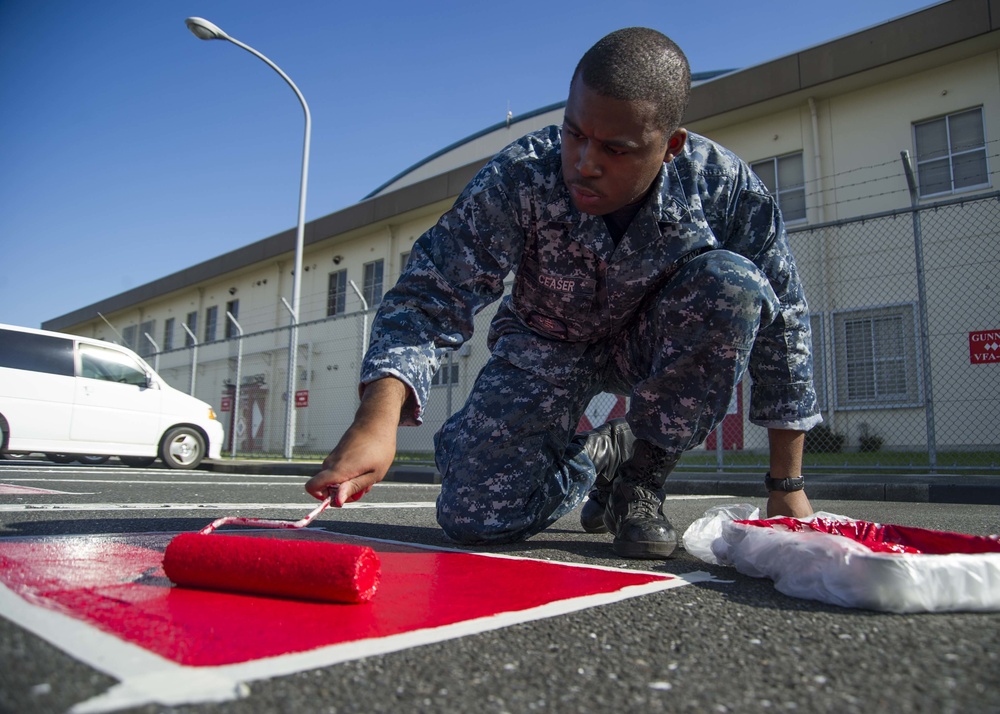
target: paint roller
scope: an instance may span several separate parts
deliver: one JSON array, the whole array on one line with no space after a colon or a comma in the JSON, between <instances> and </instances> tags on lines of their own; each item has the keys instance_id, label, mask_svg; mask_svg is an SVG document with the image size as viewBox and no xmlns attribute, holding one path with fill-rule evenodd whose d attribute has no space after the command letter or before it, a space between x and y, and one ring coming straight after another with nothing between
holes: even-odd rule
<instances>
[{"instance_id":1,"label":"paint roller","mask_svg":"<svg viewBox=\"0 0 1000 714\"><path fill-rule=\"evenodd\" d=\"M169 542L164 552L163 569L168 578L178 586L202 589L340 603L363 603L374 597L380 580L380 561L374 550L366 546L288 539L276 539L227 534L210 535L222 525L237 525L268 528L297 529L306 527L330 504L330 496L303 519L293 522L228 516L218 519L197 533L181 533Z\"/></svg>"}]
</instances>

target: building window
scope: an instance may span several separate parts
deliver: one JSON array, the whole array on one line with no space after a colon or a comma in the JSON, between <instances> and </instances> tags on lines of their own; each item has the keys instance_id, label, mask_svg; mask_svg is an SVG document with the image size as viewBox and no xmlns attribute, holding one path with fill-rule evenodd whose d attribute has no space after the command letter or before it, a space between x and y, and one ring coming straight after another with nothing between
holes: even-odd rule
<instances>
[{"instance_id":1,"label":"building window","mask_svg":"<svg viewBox=\"0 0 1000 714\"><path fill-rule=\"evenodd\" d=\"M364 264L364 280L363 295L370 308L378 305L381 301L383 293L383 283L384 261L381 259Z\"/></svg>"},{"instance_id":2,"label":"building window","mask_svg":"<svg viewBox=\"0 0 1000 714\"><path fill-rule=\"evenodd\" d=\"M186 325L191 334L185 333L185 346L190 347L194 345L194 340L192 336L197 334L198 313L195 311L187 313Z\"/></svg>"},{"instance_id":3,"label":"building window","mask_svg":"<svg viewBox=\"0 0 1000 714\"><path fill-rule=\"evenodd\" d=\"M164 324L163 343L164 343L163 348L165 352L173 349L174 337L175 319L171 317L166 319Z\"/></svg>"},{"instance_id":4,"label":"building window","mask_svg":"<svg viewBox=\"0 0 1000 714\"><path fill-rule=\"evenodd\" d=\"M239 300L235 299L226 303L226 312L232 315L234 319L238 320L239 314ZM225 323L224 335L228 339L236 336L237 332L236 327L227 315Z\"/></svg>"},{"instance_id":5,"label":"building window","mask_svg":"<svg viewBox=\"0 0 1000 714\"><path fill-rule=\"evenodd\" d=\"M136 349L136 342L137 328L135 325L131 325L124 328L122 333L123 345L124 346L135 351Z\"/></svg>"},{"instance_id":6,"label":"building window","mask_svg":"<svg viewBox=\"0 0 1000 714\"><path fill-rule=\"evenodd\" d=\"M446 356L442 358L440 368L436 371L432 377L431 386L442 386L450 384L459 384L459 363L452 358Z\"/></svg>"},{"instance_id":7,"label":"building window","mask_svg":"<svg viewBox=\"0 0 1000 714\"><path fill-rule=\"evenodd\" d=\"M920 402L914 310L912 304L874 309L845 312L834 316L837 374L836 392L838 403L845 407L904 406L916 405Z\"/></svg>"},{"instance_id":8,"label":"building window","mask_svg":"<svg viewBox=\"0 0 1000 714\"><path fill-rule=\"evenodd\" d=\"M155 346L150 340L153 336L155 329L155 321L151 320L141 323L139 330L139 334L137 335L138 347L136 350L140 356L145 357L151 356L154 352Z\"/></svg>"},{"instance_id":9,"label":"building window","mask_svg":"<svg viewBox=\"0 0 1000 714\"><path fill-rule=\"evenodd\" d=\"M919 193L921 197L951 193L990 185L986 154L983 112L981 107L914 124L914 138L916 150Z\"/></svg>"},{"instance_id":10,"label":"building window","mask_svg":"<svg viewBox=\"0 0 1000 714\"><path fill-rule=\"evenodd\" d=\"M753 163L750 168L764 183L776 199L785 222L804 221L806 217L805 186L803 159L802 152L762 160Z\"/></svg>"},{"instance_id":11,"label":"building window","mask_svg":"<svg viewBox=\"0 0 1000 714\"><path fill-rule=\"evenodd\" d=\"M211 342L215 341L218 321L218 306L212 306L206 309L206 317L204 335L204 342Z\"/></svg>"},{"instance_id":12,"label":"building window","mask_svg":"<svg viewBox=\"0 0 1000 714\"><path fill-rule=\"evenodd\" d=\"M347 269L329 273L327 311L327 316L332 316L345 313L346 309Z\"/></svg>"}]
</instances>

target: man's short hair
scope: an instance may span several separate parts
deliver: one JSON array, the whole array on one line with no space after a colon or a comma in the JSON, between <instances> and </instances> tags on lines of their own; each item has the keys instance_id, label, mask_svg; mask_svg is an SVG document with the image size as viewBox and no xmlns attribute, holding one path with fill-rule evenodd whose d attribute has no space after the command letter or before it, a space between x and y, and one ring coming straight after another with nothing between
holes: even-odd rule
<instances>
[{"instance_id":1,"label":"man's short hair","mask_svg":"<svg viewBox=\"0 0 1000 714\"><path fill-rule=\"evenodd\" d=\"M689 99L691 83L689 62L683 52L672 40L656 30L640 27L619 29L605 36L586 52L576 67L573 78L580 76L588 88L604 96L625 101L646 100L655 103L657 120L663 130L669 135L679 127Z\"/></svg>"}]
</instances>

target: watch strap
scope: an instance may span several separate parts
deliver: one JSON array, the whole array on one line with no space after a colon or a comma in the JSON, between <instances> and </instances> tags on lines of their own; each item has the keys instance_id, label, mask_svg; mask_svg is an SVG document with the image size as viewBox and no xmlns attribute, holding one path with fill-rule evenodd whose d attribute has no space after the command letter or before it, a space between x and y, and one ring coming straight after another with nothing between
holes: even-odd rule
<instances>
[{"instance_id":1,"label":"watch strap","mask_svg":"<svg viewBox=\"0 0 1000 714\"><path fill-rule=\"evenodd\" d=\"M771 477L770 472L765 475L764 482L768 492L777 491L792 492L804 489L805 482L803 476L795 477L791 477L783 479L775 479Z\"/></svg>"}]
</instances>

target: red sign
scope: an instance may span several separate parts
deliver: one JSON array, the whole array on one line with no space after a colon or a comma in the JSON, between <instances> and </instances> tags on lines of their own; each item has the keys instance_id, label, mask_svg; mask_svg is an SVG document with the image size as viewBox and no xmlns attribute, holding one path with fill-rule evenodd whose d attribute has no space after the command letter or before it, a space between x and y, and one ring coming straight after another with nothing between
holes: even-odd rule
<instances>
[{"instance_id":1,"label":"red sign","mask_svg":"<svg viewBox=\"0 0 1000 714\"><path fill-rule=\"evenodd\" d=\"M969 332L969 344L970 364L1000 363L1000 329L995 330Z\"/></svg>"},{"instance_id":2,"label":"red sign","mask_svg":"<svg viewBox=\"0 0 1000 714\"><path fill-rule=\"evenodd\" d=\"M308 390L300 390L295 392L295 405L297 408L304 407L308 407L308 398L309 394Z\"/></svg>"},{"instance_id":3,"label":"red sign","mask_svg":"<svg viewBox=\"0 0 1000 714\"><path fill-rule=\"evenodd\" d=\"M221 398L220 409L221 412L228 412L232 410L233 401L232 397L225 396Z\"/></svg>"}]
</instances>

